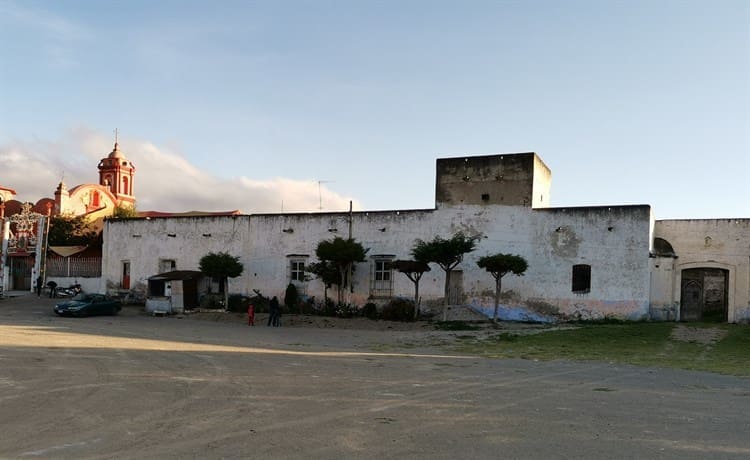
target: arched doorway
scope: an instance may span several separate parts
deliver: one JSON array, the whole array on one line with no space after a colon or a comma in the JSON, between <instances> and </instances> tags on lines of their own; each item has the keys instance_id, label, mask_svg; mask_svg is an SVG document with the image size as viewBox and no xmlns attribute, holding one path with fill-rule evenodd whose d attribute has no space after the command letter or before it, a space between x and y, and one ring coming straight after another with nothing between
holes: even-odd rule
<instances>
[{"instance_id":1,"label":"arched doorway","mask_svg":"<svg viewBox=\"0 0 750 460\"><path fill-rule=\"evenodd\" d=\"M681 279L680 315L681 321L703 321L726 322L728 318L728 270L716 268L691 268L682 270Z\"/></svg>"}]
</instances>

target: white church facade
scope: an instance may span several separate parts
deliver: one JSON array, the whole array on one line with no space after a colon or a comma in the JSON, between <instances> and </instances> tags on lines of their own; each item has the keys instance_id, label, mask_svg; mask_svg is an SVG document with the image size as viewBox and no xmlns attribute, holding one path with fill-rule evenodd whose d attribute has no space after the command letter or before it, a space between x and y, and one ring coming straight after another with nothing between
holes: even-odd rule
<instances>
[{"instance_id":1,"label":"white church facade","mask_svg":"<svg viewBox=\"0 0 750 460\"><path fill-rule=\"evenodd\" d=\"M436 204L433 209L311 213L111 219L105 220L101 291L144 287L149 277L170 270L197 270L200 258L210 252L226 252L239 258L245 269L241 276L230 280L229 292L283 297L287 285L292 282L306 296L322 300L324 285L304 272L304 267L316 261L315 250L319 242L337 236L354 238L368 249L367 261L356 265L350 303L361 306L370 301L382 304L395 297L413 298L413 284L407 277L390 268L389 261L409 258L416 239L430 240L437 236L447 238L458 232L479 237L476 250L466 255L451 277L450 304L492 315L494 279L476 264L479 257L500 252L521 255L530 265L524 276L505 276L499 317L509 320L544 321L615 318L622 319L695 320L715 315L728 322L750 321L750 219L656 221L649 205L577 207L550 207L551 172L535 153L439 158L436 164ZM419 284L423 307L434 310L443 303L445 273L434 265Z\"/></svg>"}]
</instances>

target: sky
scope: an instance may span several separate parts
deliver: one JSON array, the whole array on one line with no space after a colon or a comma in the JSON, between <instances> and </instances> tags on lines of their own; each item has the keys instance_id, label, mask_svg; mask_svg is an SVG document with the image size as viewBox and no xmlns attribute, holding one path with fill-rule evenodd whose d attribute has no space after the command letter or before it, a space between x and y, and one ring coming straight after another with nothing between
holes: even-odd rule
<instances>
[{"instance_id":1,"label":"sky","mask_svg":"<svg viewBox=\"0 0 750 460\"><path fill-rule=\"evenodd\" d=\"M138 210L278 212L347 210L351 199L355 210L434 208L436 158L535 151L552 170L551 206L650 204L656 218L750 218L750 2L740 1L425 1L137 1L128 2L0 0L0 185L14 189L20 201L33 201L52 195L61 179L69 186L98 182L97 162L111 152L117 128L120 150L137 166L134 186Z\"/></svg>"}]
</instances>

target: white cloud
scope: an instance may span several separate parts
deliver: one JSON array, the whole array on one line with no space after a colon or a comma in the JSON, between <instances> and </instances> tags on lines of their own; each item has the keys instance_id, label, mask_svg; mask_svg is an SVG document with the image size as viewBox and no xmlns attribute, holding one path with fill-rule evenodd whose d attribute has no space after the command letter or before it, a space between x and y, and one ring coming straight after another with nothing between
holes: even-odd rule
<instances>
[{"instance_id":1,"label":"white cloud","mask_svg":"<svg viewBox=\"0 0 750 460\"><path fill-rule=\"evenodd\" d=\"M320 202L325 210L343 211L348 209L350 197L344 197L312 180L299 180L279 177L268 180L260 180L246 177L224 178L211 175L200 170L181 154L143 140L124 138L119 143L121 152L136 166L136 173L133 183L138 209L171 212L240 210L244 213L301 212L319 211ZM44 197L53 197L55 189L63 176L68 188L85 183L98 183L98 162L112 151L112 138L84 127L77 127L69 131L62 140L50 141L45 140L0 142L0 162L3 166L0 185L14 189L18 194L16 198L22 201L36 201ZM360 209L360 203L354 199L354 209Z\"/></svg>"}]
</instances>

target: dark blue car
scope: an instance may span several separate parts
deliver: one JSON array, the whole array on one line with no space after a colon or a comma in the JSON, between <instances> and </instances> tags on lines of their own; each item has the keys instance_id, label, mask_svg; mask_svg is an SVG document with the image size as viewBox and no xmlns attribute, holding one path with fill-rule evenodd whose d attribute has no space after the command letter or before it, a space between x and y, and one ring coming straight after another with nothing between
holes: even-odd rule
<instances>
[{"instance_id":1,"label":"dark blue car","mask_svg":"<svg viewBox=\"0 0 750 460\"><path fill-rule=\"evenodd\" d=\"M73 316L116 315L121 309L121 303L103 294L98 294L80 293L70 300L58 303L54 308L54 312L61 316Z\"/></svg>"}]
</instances>

